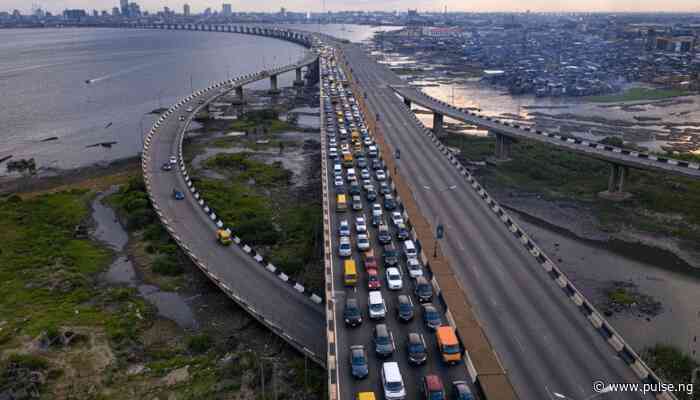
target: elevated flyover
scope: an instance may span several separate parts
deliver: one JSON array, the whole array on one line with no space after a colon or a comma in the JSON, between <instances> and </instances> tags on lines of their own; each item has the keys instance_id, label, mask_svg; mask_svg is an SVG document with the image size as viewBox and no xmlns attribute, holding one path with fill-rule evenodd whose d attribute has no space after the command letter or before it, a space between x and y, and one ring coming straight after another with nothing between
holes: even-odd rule
<instances>
[{"instance_id":1,"label":"elevated flyover","mask_svg":"<svg viewBox=\"0 0 700 400\"><path fill-rule=\"evenodd\" d=\"M259 80L318 63L318 55L312 50L302 59L295 63L216 83L208 88L194 92L174 105L159 118L144 139L142 162L143 175L154 210L172 237L193 262L220 288L254 317L304 354L321 365L325 365L326 357L324 334L326 327L321 297L308 292L300 283L295 282L235 235L235 226L227 226L206 203L206 193L200 193L189 176L182 155L182 144L187 127L198 111L223 94ZM216 239L216 229L230 229L234 236L235 245L226 247L219 245ZM172 171L162 171L161 166L169 161L171 156L177 157L177 167ZM184 200L174 200L173 189L179 189L186 193Z\"/></svg>"}]
</instances>

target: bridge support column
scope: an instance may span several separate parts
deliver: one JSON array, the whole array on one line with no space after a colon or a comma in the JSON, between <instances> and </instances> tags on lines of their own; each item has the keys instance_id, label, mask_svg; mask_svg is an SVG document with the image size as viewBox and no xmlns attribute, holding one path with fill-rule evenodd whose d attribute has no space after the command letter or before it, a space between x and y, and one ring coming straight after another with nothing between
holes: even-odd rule
<instances>
[{"instance_id":1,"label":"bridge support column","mask_svg":"<svg viewBox=\"0 0 700 400\"><path fill-rule=\"evenodd\" d=\"M411 100L405 97L404 97L403 101L406 106L410 109L411 109L411 104L412 106Z\"/></svg>"},{"instance_id":2,"label":"bridge support column","mask_svg":"<svg viewBox=\"0 0 700 400\"><path fill-rule=\"evenodd\" d=\"M599 197L615 201L621 201L628 198L632 195L628 192L624 192L624 186L625 180L629 174L629 169L627 166L611 163L611 170L608 182L608 186L607 190L599 193Z\"/></svg>"},{"instance_id":3,"label":"bridge support column","mask_svg":"<svg viewBox=\"0 0 700 400\"><path fill-rule=\"evenodd\" d=\"M270 78L270 90L267 92L270 94L279 94L280 90L278 88L278 82L277 75L271 75Z\"/></svg>"},{"instance_id":4,"label":"bridge support column","mask_svg":"<svg viewBox=\"0 0 700 400\"><path fill-rule=\"evenodd\" d=\"M302 68L297 68L296 71L296 78L293 84L295 85L293 86L304 86L304 82L302 74Z\"/></svg>"},{"instance_id":5,"label":"bridge support column","mask_svg":"<svg viewBox=\"0 0 700 400\"><path fill-rule=\"evenodd\" d=\"M501 134L495 133L496 138L495 161L506 161L510 160L512 139L509 137Z\"/></svg>"},{"instance_id":6,"label":"bridge support column","mask_svg":"<svg viewBox=\"0 0 700 400\"><path fill-rule=\"evenodd\" d=\"M310 64L308 70L307 75L308 83L310 84L314 84L318 82L320 77L320 71L319 62L317 59L314 63Z\"/></svg>"},{"instance_id":7,"label":"bridge support column","mask_svg":"<svg viewBox=\"0 0 700 400\"><path fill-rule=\"evenodd\" d=\"M433 114L433 133L439 137L445 135L443 128L443 119L444 119L443 115L435 112Z\"/></svg>"},{"instance_id":8,"label":"bridge support column","mask_svg":"<svg viewBox=\"0 0 700 400\"><path fill-rule=\"evenodd\" d=\"M235 89L235 93L236 97L232 102L232 104L238 105L245 104L245 101L243 91L243 86L236 86Z\"/></svg>"}]
</instances>

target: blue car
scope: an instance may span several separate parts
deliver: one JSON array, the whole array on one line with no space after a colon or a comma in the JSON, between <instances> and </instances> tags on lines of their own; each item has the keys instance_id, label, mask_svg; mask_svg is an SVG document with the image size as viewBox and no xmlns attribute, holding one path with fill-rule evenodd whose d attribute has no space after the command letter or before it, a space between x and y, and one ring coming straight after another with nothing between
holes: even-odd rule
<instances>
[{"instance_id":1,"label":"blue car","mask_svg":"<svg viewBox=\"0 0 700 400\"><path fill-rule=\"evenodd\" d=\"M352 374L354 378L359 379L365 379L368 375L368 363L366 353L363 345L354 345L350 347L350 361Z\"/></svg>"},{"instance_id":2,"label":"blue car","mask_svg":"<svg viewBox=\"0 0 700 400\"><path fill-rule=\"evenodd\" d=\"M179 200L183 200L184 198L184 194L183 192L176 189L173 189L173 195L174 199Z\"/></svg>"}]
</instances>

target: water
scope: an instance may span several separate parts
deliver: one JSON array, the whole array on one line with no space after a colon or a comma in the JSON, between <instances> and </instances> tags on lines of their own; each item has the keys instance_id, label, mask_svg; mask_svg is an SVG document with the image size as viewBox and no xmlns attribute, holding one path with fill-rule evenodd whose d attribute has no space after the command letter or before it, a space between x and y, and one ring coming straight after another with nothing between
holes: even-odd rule
<instances>
[{"instance_id":1,"label":"water","mask_svg":"<svg viewBox=\"0 0 700 400\"><path fill-rule=\"evenodd\" d=\"M172 320L184 328L195 328L197 323L190 305L186 301L180 294L173 292L165 292L154 286L142 283L132 263L123 251L128 241L128 234L119 223L113 210L101 203L105 197L115 192L117 188L113 188L96 197L92 204L92 216L96 225L93 235L96 239L104 243L116 252L117 256L106 272L102 274L102 279L108 283L136 287L141 295L157 308L159 315Z\"/></svg>"},{"instance_id":2,"label":"water","mask_svg":"<svg viewBox=\"0 0 700 400\"><path fill-rule=\"evenodd\" d=\"M155 118L149 112L160 107L168 107L178 97L190 93L192 88L203 88L212 82L282 64L301 58L306 49L295 44L269 38L223 33L85 28L70 29L0 30L0 107L2 111L0 137L0 158L12 154L15 159L35 157L40 168L71 168L133 156L140 150L142 144L139 132L148 130ZM112 148L84 148L88 145L107 141L118 141ZM280 76L280 85L291 85L294 73ZM267 81L250 84L250 88L267 88ZM59 140L40 142L56 136ZM0 174L6 174L5 168L0 168Z\"/></svg>"}]
</instances>

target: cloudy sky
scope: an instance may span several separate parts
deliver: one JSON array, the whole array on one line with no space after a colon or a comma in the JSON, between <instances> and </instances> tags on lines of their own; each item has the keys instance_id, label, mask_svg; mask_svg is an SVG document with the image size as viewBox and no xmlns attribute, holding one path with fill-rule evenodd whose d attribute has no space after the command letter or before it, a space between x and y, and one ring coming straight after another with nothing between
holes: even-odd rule
<instances>
[{"instance_id":1,"label":"cloudy sky","mask_svg":"<svg viewBox=\"0 0 700 400\"><path fill-rule=\"evenodd\" d=\"M325 0L325 8L329 10L404 10L408 8L417 8L421 10L442 10L444 6L453 11L524 11L528 9L532 11L667 11L683 11L700 12L700 0L668 0L664 1L654 0L535 0L524 1L520 0L354 0ZM234 10L245 11L274 11L283 6L289 10L304 11L321 11L324 0L255 0L135 0L147 10L159 10L166 6L176 10L181 10L184 3L189 3L194 13L209 7L219 11L223 2L232 3ZM28 12L33 2L50 11L58 11L68 8L75 8L109 10L119 2L117 0L0 0L0 10L20 9L24 14Z\"/></svg>"}]
</instances>

